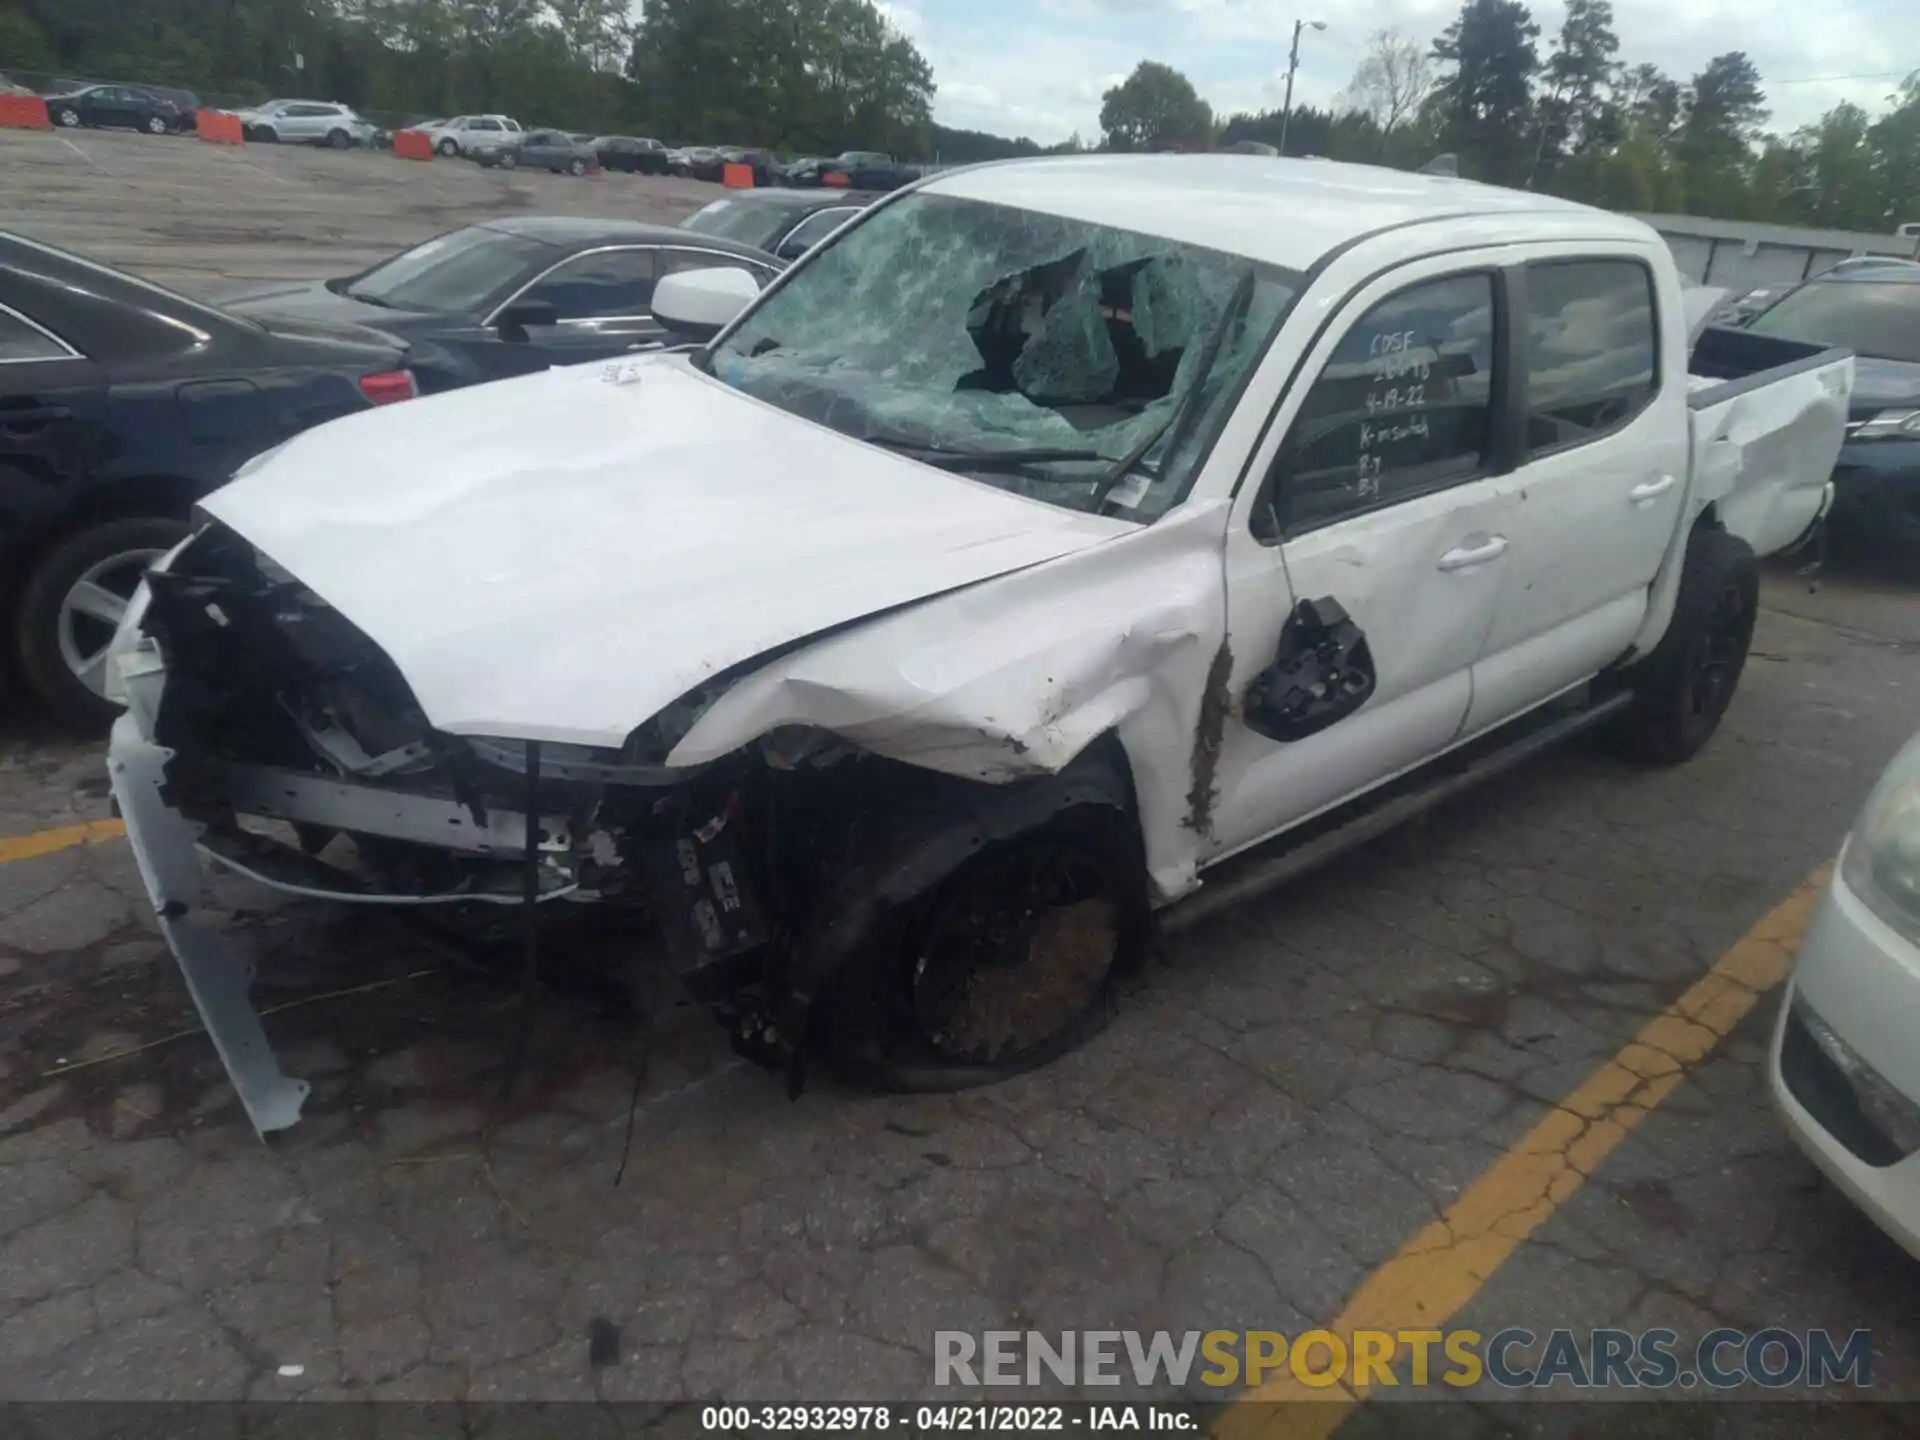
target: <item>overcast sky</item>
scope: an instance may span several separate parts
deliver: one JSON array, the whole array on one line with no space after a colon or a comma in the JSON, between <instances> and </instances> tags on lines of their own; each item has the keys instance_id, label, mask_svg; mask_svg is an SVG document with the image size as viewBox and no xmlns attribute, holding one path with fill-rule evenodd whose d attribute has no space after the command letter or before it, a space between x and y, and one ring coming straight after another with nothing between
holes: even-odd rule
<instances>
[{"instance_id":1,"label":"overcast sky","mask_svg":"<svg viewBox=\"0 0 1920 1440\"><path fill-rule=\"evenodd\" d=\"M1295 103L1328 104L1345 88L1373 30L1389 26L1428 40L1457 14L1459 0L1352 0L1302 10L1303 0L880 0L881 7L914 39L933 66L937 87L935 118L944 124L1056 142L1076 131L1090 141L1097 138L1100 95L1144 57L1164 61L1185 72L1218 113L1276 108L1283 94L1287 43L1294 17L1328 20L1327 32L1306 32ZM1898 73L1877 78L1827 79L1920 67L1920 30L1900 14L1912 0L1614 0L1623 61L1655 63L1682 81L1716 53L1745 48L1767 79L1773 127L1789 131L1846 98L1877 112L1898 82ZM1561 3L1539 3L1532 10L1542 29L1541 58L1565 11Z\"/></svg>"}]
</instances>

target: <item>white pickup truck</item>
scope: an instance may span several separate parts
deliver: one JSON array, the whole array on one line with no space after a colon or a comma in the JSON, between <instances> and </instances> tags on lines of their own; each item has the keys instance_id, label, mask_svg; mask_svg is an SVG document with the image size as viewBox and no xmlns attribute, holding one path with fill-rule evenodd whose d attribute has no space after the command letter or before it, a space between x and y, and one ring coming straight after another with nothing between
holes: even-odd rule
<instances>
[{"instance_id":1,"label":"white pickup truck","mask_svg":"<svg viewBox=\"0 0 1920 1440\"><path fill-rule=\"evenodd\" d=\"M209 523L153 570L115 645L111 781L163 925L252 1119L263 1132L295 1121L307 1087L280 1070L249 1000L250 959L203 915L201 859L294 894L359 903L520 906L535 944L565 944L568 905L617 906L758 1059L788 1067L815 1050L891 1087L973 1084L1055 1056L1101 1022L1113 973L1139 957L1154 916L1221 903L1510 759L1592 725L1651 762L1683 761L1714 733L1738 682L1756 615L1756 556L1790 546L1821 518L1849 403L1851 356L1729 331L1693 337L1668 249L1644 224L1576 205L1451 179L1258 156L1052 158L942 173L872 206L764 292L726 270L663 278L653 308L704 346L511 380L329 423L257 459L205 503Z\"/></svg>"}]
</instances>

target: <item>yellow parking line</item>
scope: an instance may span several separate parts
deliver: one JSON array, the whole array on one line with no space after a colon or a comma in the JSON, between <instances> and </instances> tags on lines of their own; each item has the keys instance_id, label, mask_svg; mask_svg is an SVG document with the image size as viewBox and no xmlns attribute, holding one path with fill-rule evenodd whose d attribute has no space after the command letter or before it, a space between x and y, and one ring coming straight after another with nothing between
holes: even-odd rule
<instances>
[{"instance_id":1,"label":"yellow parking line","mask_svg":"<svg viewBox=\"0 0 1920 1440\"><path fill-rule=\"evenodd\" d=\"M1358 1330L1439 1330L1467 1304L1530 1233L1573 1195L1613 1149L1624 1140L1790 971L1793 956L1830 870L1818 869L1727 951L1697 983L1643 1027L1634 1040L1592 1074L1485 1172L1442 1214L1367 1278L1327 1328L1343 1338ZM1316 1440L1330 1435L1368 1391L1346 1385L1307 1387L1289 1374L1242 1394L1214 1428L1221 1440Z\"/></svg>"},{"instance_id":2,"label":"yellow parking line","mask_svg":"<svg viewBox=\"0 0 1920 1440\"><path fill-rule=\"evenodd\" d=\"M123 823L117 819L86 822L12 837L0 837L0 864L35 858L77 846L100 843L121 837L125 833Z\"/></svg>"}]
</instances>

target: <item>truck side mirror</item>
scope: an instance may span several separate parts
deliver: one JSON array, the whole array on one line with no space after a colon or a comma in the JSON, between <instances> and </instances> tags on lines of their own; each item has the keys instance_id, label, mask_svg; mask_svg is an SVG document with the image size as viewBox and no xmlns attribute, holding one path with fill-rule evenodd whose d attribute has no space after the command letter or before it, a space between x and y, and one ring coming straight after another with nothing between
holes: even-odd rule
<instances>
[{"instance_id":1,"label":"truck side mirror","mask_svg":"<svg viewBox=\"0 0 1920 1440\"><path fill-rule=\"evenodd\" d=\"M670 329L702 341L717 335L759 295L759 285L752 273L743 267L727 266L674 272L657 282L650 305L655 319Z\"/></svg>"},{"instance_id":2,"label":"truck side mirror","mask_svg":"<svg viewBox=\"0 0 1920 1440\"><path fill-rule=\"evenodd\" d=\"M1282 629L1274 663L1255 677L1245 698L1244 715L1249 728L1281 743L1297 741L1325 729L1359 710L1376 690L1377 677L1365 634L1336 600L1329 597L1298 602Z\"/></svg>"}]
</instances>

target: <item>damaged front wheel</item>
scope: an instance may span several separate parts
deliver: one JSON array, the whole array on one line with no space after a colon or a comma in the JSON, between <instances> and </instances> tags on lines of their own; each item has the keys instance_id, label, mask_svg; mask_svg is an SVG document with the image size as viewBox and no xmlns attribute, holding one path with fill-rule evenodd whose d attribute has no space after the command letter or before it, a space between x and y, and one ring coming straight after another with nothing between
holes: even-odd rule
<instances>
[{"instance_id":1,"label":"damaged front wheel","mask_svg":"<svg viewBox=\"0 0 1920 1440\"><path fill-rule=\"evenodd\" d=\"M816 1011L830 1051L843 1068L891 1090L955 1090L992 1082L1048 1062L1096 1034L1109 1016L1112 975L1137 962L1145 943L1149 913L1137 839L1126 815L1097 805L1063 810L1035 830L982 844L929 893L898 908L874 927Z\"/></svg>"}]
</instances>

